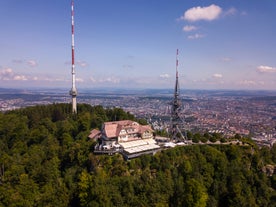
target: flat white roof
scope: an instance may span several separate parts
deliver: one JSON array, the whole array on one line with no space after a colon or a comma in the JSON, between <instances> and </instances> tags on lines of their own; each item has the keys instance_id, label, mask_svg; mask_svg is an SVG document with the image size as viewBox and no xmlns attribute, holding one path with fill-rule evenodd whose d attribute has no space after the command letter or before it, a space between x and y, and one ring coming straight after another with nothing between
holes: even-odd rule
<instances>
[{"instance_id":1,"label":"flat white roof","mask_svg":"<svg viewBox=\"0 0 276 207\"><path fill-rule=\"evenodd\" d=\"M150 138L151 139L141 139L132 141L122 142L119 143L124 149L136 147L146 145L154 144L156 143L155 140Z\"/></svg>"},{"instance_id":2,"label":"flat white roof","mask_svg":"<svg viewBox=\"0 0 276 207\"><path fill-rule=\"evenodd\" d=\"M124 149L125 152L126 150L126 152L131 154L135 153L140 152L151 150L158 149L160 148L160 146L155 144L146 144L148 145L144 145L128 148Z\"/></svg>"},{"instance_id":3,"label":"flat white roof","mask_svg":"<svg viewBox=\"0 0 276 207\"><path fill-rule=\"evenodd\" d=\"M151 138L149 139L143 139L119 143L123 148L125 152L129 153L130 154L146 151L157 149L161 148L159 147L161 146L157 145L155 140Z\"/></svg>"}]
</instances>

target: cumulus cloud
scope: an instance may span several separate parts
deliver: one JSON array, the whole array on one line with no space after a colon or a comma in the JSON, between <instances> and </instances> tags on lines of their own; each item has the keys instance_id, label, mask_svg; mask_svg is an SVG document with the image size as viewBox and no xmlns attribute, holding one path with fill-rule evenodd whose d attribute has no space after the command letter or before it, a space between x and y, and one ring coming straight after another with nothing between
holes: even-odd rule
<instances>
[{"instance_id":1,"label":"cumulus cloud","mask_svg":"<svg viewBox=\"0 0 276 207\"><path fill-rule=\"evenodd\" d=\"M32 67L36 67L37 66L37 62L34 60L30 60L26 61L28 65Z\"/></svg>"},{"instance_id":2,"label":"cumulus cloud","mask_svg":"<svg viewBox=\"0 0 276 207\"><path fill-rule=\"evenodd\" d=\"M0 70L0 80L9 82L13 83L12 82L28 81L32 82L36 81L45 82L65 82L69 81L67 80L63 77L54 77L47 75L34 75L22 74L14 72L12 68L6 68L2 70ZM84 81L80 79L76 80L79 82L83 82Z\"/></svg>"},{"instance_id":3,"label":"cumulus cloud","mask_svg":"<svg viewBox=\"0 0 276 207\"><path fill-rule=\"evenodd\" d=\"M170 78L170 75L168 74L159 74L161 75L158 77L163 78L165 79Z\"/></svg>"},{"instance_id":4,"label":"cumulus cloud","mask_svg":"<svg viewBox=\"0 0 276 207\"><path fill-rule=\"evenodd\" d=\"M183 27L183 31L188 32L193 31L198 29L198 28L192 25L187 25Z\"/></svg>"},{"instance_id":5,"label":"cumulus cloud","mask_svg":"<svg viewBox=\"0 0 276 207\"><path fill-rule=\"evenodd\" d=\"M0 71L0 80L8 81L13 80L18 81L22 81L22 80L24 81L29 79L24 75L16 74L15 74L11 68L7 68Z\"/></svg>"},{"instance_id":6,"label":"cumulus cloud","mask_svg":"<svg viewBox=\"0 0 276 207\"><path fill-rule=\"evenodd\" d=\"M275 73L276 72L276 68L274 67L261 65L257 67L257 71L261 73Z\"/></svg>"},{"instance_id":7,"label":"cumulus cloud","mask_svg":"<svg viewBox=\"0 0 276 207\"><path fill-rule=\"evenodd\" d=\"M212 77L215 78L222 78L223 77L222 74L221 74L215 73L217 74L213 74Z\"/></svg>"},{"instance_id":8,"label":"cumulus cloud","mask_svg":"<svg viewBox=\"0 0 276 207\"><path fill-rule=\"evenodd\" d=\"M224 14L225 16L234 15L237 13L237 10L233 7L224 12Z\"/></svg>"},{"instance_id":9,"label":"cumulus cloud","mask_svg":"<svg viewBox=\"0 0 276 207\"><path fill-rule=\"evenodd\" d=\"M194 7L189 9L185 12L183 16L180 17L180 19L189 21L193 22L201 20L211 21L217 19L220 15L222 13L222 9L218 6L213 4L207 7Z\"/></svg>"},{"instance_id":10,"label":"cumulus cloud","mask_svg":"<svg viewBox=\"0 0 276 207\"><path fill-rule=\"evenodd\" d=\"M13 78L13 80L21 81L25 81L29 79L24 75L15 75Z\"/></svg>"},{"instance_id":11,"label":"cumulus cloud","mask_svg":"<svg viewBox=\"0 0 276 207\"><path fill-rule=\"evenodd\" d=\"M188 39L199 39L204 37L204 35L203 34L195 33L197 34L190 35L189 34Z\"/></svg>"},{"instance_id":12,"label":"cumulus cloud","mask_svg":"<svg viewBox=\"0 0 276 207\"><path fill-rule=\"evenodd\" d=\"M14 73L12 69L11 68L7 68L0 71L0 80L9 80L13 79Z\"/></svg>"}]
</instances>

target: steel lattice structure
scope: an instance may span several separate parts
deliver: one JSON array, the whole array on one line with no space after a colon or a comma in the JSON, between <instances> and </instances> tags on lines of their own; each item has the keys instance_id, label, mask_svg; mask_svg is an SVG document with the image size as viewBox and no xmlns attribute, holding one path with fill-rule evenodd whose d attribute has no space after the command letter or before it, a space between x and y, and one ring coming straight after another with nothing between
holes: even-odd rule
<instances>
[{"instance_id":1,"label":"steel lattice structure","mask_svg":"<svg viewBox=\"0 0 276 207\"><path fill-rule=\"evenodd\" d=\"M180 119L181 102L179 97L180 95L180 90L178 78L178 50L177 48L176 57L176 79L174 91L174 97L172 102L171 113L171 127L170 132L172 140L177 141L181 138L180 137L183 139L185 139L185 138L181 132L181 131L179 128L179 124L183 123L181 117Z\"/></svg>"}]
</instances>

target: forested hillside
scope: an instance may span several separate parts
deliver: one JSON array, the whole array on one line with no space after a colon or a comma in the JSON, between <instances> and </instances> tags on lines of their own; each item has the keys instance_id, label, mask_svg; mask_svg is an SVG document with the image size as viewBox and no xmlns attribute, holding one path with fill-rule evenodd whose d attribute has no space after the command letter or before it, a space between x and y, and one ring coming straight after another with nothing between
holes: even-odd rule
<instances>
[{"instance_id":1,"label":"forested hillside","mask_svg":"<svg viewBox=\"0 0 276 207\"><path fill-rule=\"evenodd\" d=\"M161 206L209 207L220 206L227 207L246 206L250 207L265 206L276 206L276 175L264 170L266 166L274 166L276 162L276 145L271 149L265 148L259 149L255 146L218 145L214 146L202 145L197 145L173 148L159 152L153 156L147 155L128 161L123 160L121 156L96 155L92 154L94 143L88 140L89 131L93 128L99 128L104 121L130 119L135 121L134 116L118 108L106 109L100 106L92 106L84 104L78 105L78 115L71 115L71 104L53 104L45 106L35 106L0 114L0 206L44 206L134 206ZM143 120L135 120L141 123Z\"/></svg>"}]
</instances>

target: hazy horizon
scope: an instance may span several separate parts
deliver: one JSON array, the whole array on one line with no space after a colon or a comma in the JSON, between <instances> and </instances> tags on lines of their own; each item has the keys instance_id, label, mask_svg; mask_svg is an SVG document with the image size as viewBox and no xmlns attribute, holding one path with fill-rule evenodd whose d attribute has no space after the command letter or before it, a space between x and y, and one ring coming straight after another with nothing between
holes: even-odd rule
<instances>
[{"instance_id":1,"label":"hazy horizon","mask_svg":"<svg viewBox=\"0 0 276 207\"><path fill-rule=\"evenodd\" d=\"M78 89L79 95L79 96L84 95L88 92L106 93L115 92L148 92L158 92L167 93L173 95L174 91L174 88L121 88L101 87L89 88L85 87L81 87ZM240 92L256 94L261 93L262 96L262 92L264 92L269 95L276 96L276 89L198 89L180 88L180 95L182 95L188 92L225 92L225 93L229 92L238 93ZM35 87L0 87L0 92L3 91L10 91L16 90L14 91L37 92L43 91L50 92L54 91L56 92L67 93L68 91L68 97L72 97L69 94L70 88L64 87L37 87L33 86Z\"/></svg>"}]
</instances>

